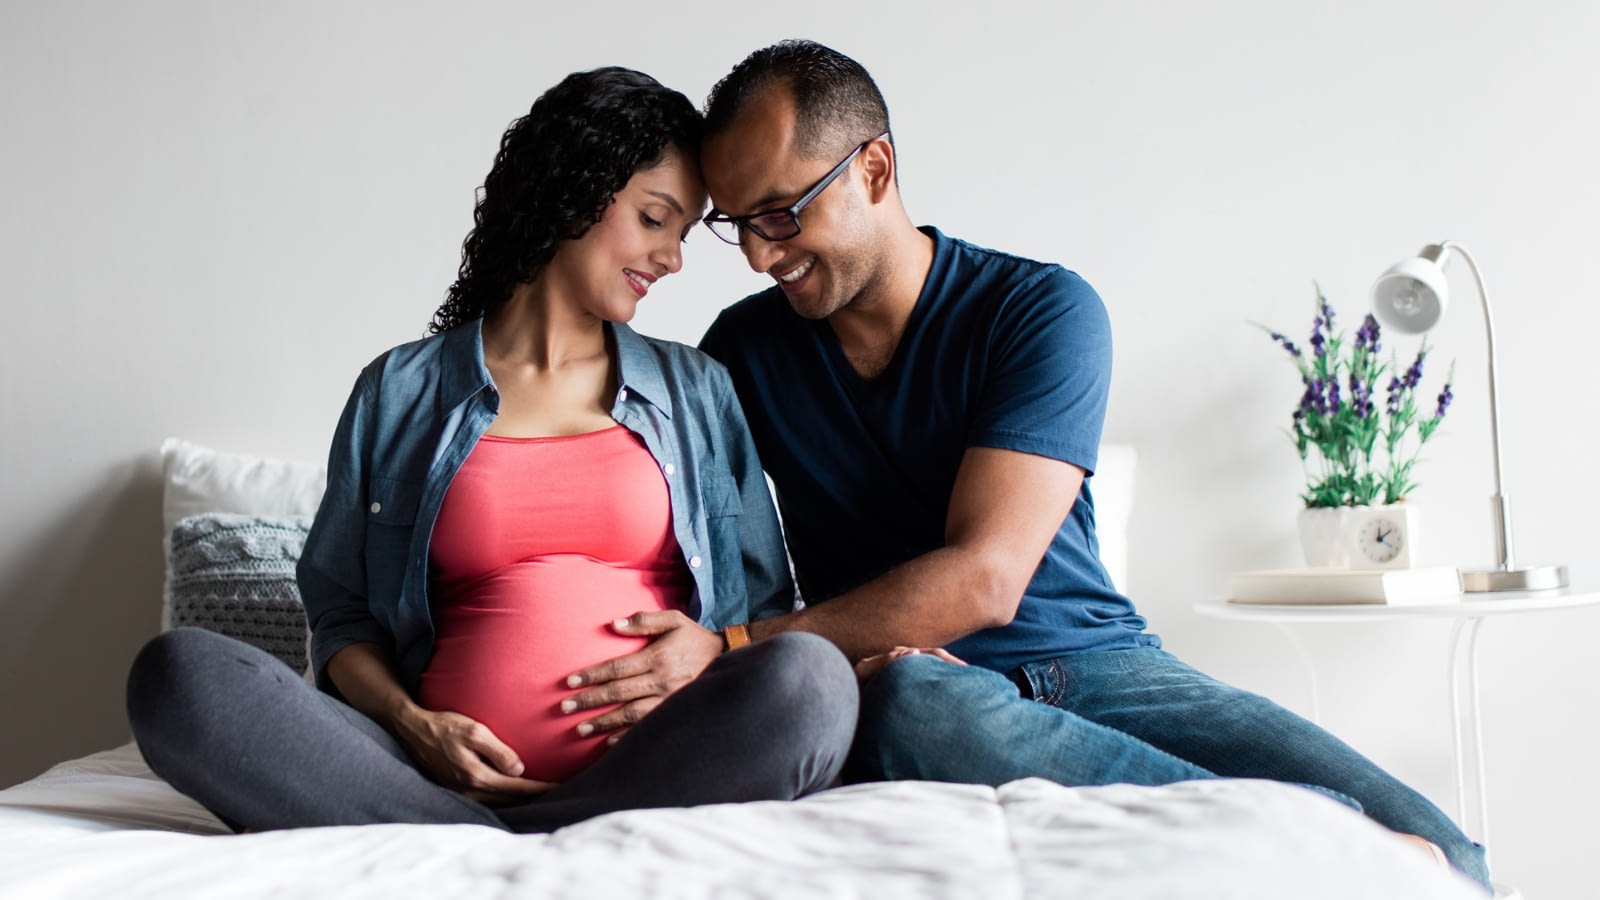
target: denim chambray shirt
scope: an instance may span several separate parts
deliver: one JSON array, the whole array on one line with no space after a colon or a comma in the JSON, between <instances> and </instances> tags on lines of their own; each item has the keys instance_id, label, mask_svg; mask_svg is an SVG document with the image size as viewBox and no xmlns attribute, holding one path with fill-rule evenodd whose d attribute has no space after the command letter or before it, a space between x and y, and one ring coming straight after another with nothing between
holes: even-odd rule
<instances>
[{"instance_id":1,"label":"denim chambray shirt","mask_svg":"<svg viewBox=\"0 0 1600 900\"><path fill-rule=\"evenodd\" d=\"M456 472L498 414L499 395L484 362L480 319L443 333L389 350L362 371L339 421L330 452L327 486L298 565L298 582L312 632L311 655L319 687L337 694L326 674L327 660L351 642L373 642L393 653L402 685L413 695L433 652L434 630L429 601L429 545L435 518ZM779 525L747 425L724 367L691 347L638 335L625 325L611 324L622 382L611 408L612 418L639 436L661 468L669 489L673 529L695 586L686 614L710 630L790 611L794 594ZM550 474L531 468L527 477L537 480ZM582 603L582 597L562 597L553 602Z\"/></svg>"}]
</instances>

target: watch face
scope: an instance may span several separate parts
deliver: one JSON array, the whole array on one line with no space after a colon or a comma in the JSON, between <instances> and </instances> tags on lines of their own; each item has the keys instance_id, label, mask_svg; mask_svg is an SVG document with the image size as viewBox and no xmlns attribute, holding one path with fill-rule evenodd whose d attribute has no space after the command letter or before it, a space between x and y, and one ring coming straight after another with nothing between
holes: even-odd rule
<instances>
[{"instance_id":1,"label":"watch face","mask_svg":"<svg viewBox=\"0 0 1600 900\"><path fill-rule=\"evenodd\" d=\"M1357 545L1361 553L1369 560L1376 563L1388 562L1396 558L1404 546L1404 532L1398 523L1391 519L1382 517L1374 517L1366 522L1360 529L1357 539Z\"/></svg>"}]
</instances>

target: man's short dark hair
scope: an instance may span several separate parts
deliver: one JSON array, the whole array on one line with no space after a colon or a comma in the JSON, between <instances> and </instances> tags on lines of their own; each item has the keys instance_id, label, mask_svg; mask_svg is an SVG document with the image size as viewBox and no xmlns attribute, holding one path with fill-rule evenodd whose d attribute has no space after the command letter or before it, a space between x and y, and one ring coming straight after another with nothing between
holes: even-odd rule
<instances>
[{"instance_id":1,"label":"man's short dark hair","mask_svg":"<svg viewBox=\"0 0 1600 900\"><path fill-rule=\"evenodd\" d=\"M847 152L857 144L890 131L888 111L881 92L867 71L856 61L832 49L812 41L790 39L753 52L712 88L705 107L705 135L709 137L728 131L752 101L774 86L786 89L794 102L797 114L794 152L807 159L831 158Z\"/></svg>"}]
</instances>

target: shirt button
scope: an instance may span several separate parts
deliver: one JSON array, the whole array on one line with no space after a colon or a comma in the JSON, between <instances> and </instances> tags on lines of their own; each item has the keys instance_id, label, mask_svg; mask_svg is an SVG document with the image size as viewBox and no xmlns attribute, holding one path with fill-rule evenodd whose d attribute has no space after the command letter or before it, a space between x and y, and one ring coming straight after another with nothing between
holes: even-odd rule
<instances>
[{"instance_id":1,"label":"shirt button","mask_svg":"<svg viewBox=\"0 0 1600 900\"><path fill-rule=\"evenodd\" d=\"M676 472L675 467L671 462L664 464L663 469L666 476L671 476Z\"/></svg>"},{"instance_id":2,"label":"shirt button","mask_svg":"<svg viewBox=\"0 0 1600 900\"><path fill-rule=\"evenodd\" d=\"M618 396L618 402L626 402L628 398L628 393L626 389L620 389Z\"/></svg>"},{"instance_id":3,"label":"shirt button","mask_svg":"<svg viewBox=\"0 0 1600 900\"><path fill-rule=\"evenodd\" d=\"M701 566L702 562L701 558L698 555L690 557L688 563L691 568L697 569Z\"/></svg>"},{"instance_id":4,"label":"shirt button","mask_svg":"<svg viewBox=\"0 0 1600 900\"><path fill-rule=\"evenodd\" d=\"M377 514L381 512L382 507L380 502L375 501L371 503L369 509L372 514Z\"/></svg>"}]
</instances>

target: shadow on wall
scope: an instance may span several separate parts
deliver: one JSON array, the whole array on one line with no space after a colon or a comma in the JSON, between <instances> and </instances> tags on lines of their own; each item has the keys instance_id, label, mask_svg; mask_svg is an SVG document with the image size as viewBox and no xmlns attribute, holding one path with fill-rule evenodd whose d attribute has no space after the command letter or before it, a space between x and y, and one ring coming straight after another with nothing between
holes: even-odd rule
<instances>
[{"instance_id":1,"label":"shadow on wall","mask_svg":"<svg viewBox=\"0 0 1600 900\"><path fill-rule=\"evenodd\" d=\"M109 471L93 491L73 499L56 520L33 530L37 538L0 577L0 615L8 625L0 634L0 720L7 723L8 738L0 743L0 787L29 778L58 761L128 741L124 699L125 675L136 651L159 630L162 571L160 459L153 451Z\"/></svg>"}]
</instances>

